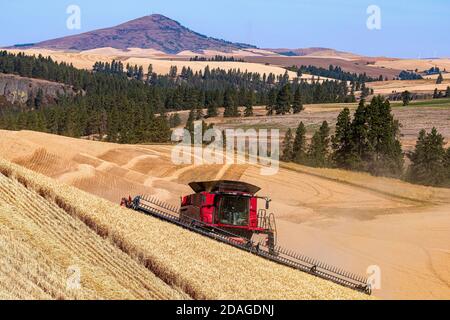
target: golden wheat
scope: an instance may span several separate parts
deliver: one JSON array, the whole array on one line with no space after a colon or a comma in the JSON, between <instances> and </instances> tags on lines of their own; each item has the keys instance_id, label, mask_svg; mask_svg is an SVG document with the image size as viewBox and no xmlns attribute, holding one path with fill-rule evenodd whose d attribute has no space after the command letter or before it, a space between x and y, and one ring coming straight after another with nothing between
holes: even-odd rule
<instances>
[{"instance_id":1,"label":"golden wheat","mask_svg":"<svg viewBox=\"0 0 450 320\"><path fill-rule=\"evenodd\" d=\"M60 208L54 203L46 200L35 192L26 188L17 181L0 174L0 245L2 264L0 276L0 297L6 298L29 299L175 299L187 298L185 295L168 286L143 266L107 241L100 237L83 223ZM80 279L80 288L71 289L66 287L66 282L71 280L69 271L77 272L75 280Z\"/></svg>"},{"instance_id":2,"label":"golden wheat","mask_svg":"<svg viewBox=\"0 0 450 320\"><path fill-rule=\"evenodd\" d=\"M44 176L0 159L0 172L9 177L16 179L25 186L57 204L67 212L83 221L98 234L107 239L129 255L133 256L167 283L180 288L193 298L202 299L366 299L365 295L315 277L271 262L158 220L123 208L67 185L60 184ZM71 239L76 242L82 239Z\"/></svg>"},{"instance_id":3,"label":"golden wheat","mask_svg":"<svg viewBox=\"0 0 450 320\"><path fill-rule=\"evenodd\" d=\"M0 207L0 259L1 263L0 272L0 299L93 299L98 298L94 292L90 291L85 288L80 290L66 290L66 272L61 266L50 260L41 252L29 244L27 236L18 230L14 230L7 226L3 218L6 216L15 216L15 211L9 207L2 205Z\"/></svg>"}]
</instances>

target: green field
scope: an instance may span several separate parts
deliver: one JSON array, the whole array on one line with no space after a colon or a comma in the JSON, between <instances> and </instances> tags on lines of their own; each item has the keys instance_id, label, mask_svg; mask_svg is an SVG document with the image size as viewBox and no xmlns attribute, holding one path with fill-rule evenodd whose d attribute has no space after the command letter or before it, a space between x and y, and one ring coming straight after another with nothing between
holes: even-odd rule
<instances>
[{"instance_id":1,"label":"green field","mask_svg":"<svg viewBox=\"0 0 450 320\"><path fill-rule=\"evenodd\" d=\"M441 99L423 100L411 101L407 107L425 107L446 108L450 108L450 98L439 98ZM329 103L327 104L314 104L304 105L307 107L317 109L331 109L342 108L342 109L346 107L350 109L355 109L358 105L358 103ZM403 107L403 101L394 101L390 103L392 107ZM365 102L370 104L370 99Z\"/></svg>"},{"instance_id":2,"label":"green field","mask_svg":"<svg viewBox=\"0 0 450 320\"><path fill-rule=\"evenodd\" d=\"M450 107L450 98L440 98L442 99L425 100L411 101L410 104L406 107L442 107L446 108ZM393 108L394 107L402 107L403 103L401 101L397 101L392 103Z\"/></svg>"}]
</instances>

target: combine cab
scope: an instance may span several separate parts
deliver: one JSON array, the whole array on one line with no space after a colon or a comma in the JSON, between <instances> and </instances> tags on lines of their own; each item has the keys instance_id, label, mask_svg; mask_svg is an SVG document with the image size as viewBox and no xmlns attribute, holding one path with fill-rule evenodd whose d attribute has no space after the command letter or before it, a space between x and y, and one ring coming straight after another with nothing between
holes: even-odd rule
<instances>
[{"instance_id":1,"label":"combine cab","mask_svg":"<svg viewBox=\"0 0 450 320\"><path fill-rule=\"evenodd\" d=\"M222 242L280 264L302 271L369 294L371 293L371 287L366 278L362 277L276 245L276 228L274 215L267 213L271 199L255 195L261 189L245 182L220 180L222 181L194 182L189 184L195 193L182 197L180 209L154 198L142 196L123 198L121 205L134 210L150 215L213 239ZM265 209L258 209L258 203L265 201Z\"/></svg>"}]
</instances>

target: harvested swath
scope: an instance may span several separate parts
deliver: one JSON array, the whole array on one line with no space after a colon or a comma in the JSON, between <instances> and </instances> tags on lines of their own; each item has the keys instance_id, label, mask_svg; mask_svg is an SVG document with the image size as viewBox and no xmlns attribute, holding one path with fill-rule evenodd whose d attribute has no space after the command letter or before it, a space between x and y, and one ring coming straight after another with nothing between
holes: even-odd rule
<instances>
[{"instance_id":1,"label":"harvested swath","mask_svg":"<svg viewBox=\"0 0 450 320\"><path fill-rule=\"evenodd\" d=\"M31 156L15 159L15 163L26 167L31 170L41 173L48 176L56 176L62 173L74 168L75 164L71 161L67 159L64 159L54 154L49 153L45 148L38 148Z\"/></svg>"},{"instance_id":2,"label":"harvested swath","mask_svg":"<svg viewBox=\"0 0 450 320\"><path fill-rule=\"evenodd\" d=\"M282 266L214 241L161 221L120 207L69 186L60 184L48 178L0 159L0 172L10 177L14 177L23 184L56 203L66 211L79 218L104 238L108 239L128 254L136 257L159 277L167 283L180 288L194 298L205 299L364 299L368 296L325 280Z\"/></svg>"},{"instance_id":3,"label":"harvested swath","mask_svg":"<svg viewBox=\"0 0 450 320\"><path fill-rule=\"evenodd\" d=\"M57 205L12 179L0 174L0 246L3 270L0 270L0 296L6 298L29 299L180 299L188 297L179 291L170 287L139 263L104 239L99 236L82 222L61 209ZM66 284L69 279L68 270L80 270L81 289L67 289Z\"/></svg>"}]
</instances>

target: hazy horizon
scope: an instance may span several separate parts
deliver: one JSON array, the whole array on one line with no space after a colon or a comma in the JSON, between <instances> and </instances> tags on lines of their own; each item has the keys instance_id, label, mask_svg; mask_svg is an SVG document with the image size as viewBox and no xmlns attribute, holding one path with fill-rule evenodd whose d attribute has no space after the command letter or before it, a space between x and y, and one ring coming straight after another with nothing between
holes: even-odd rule
<instances>
[{"instance_id":1,"label":"hazy horizon","mask_svg":"<svg viewBox=\"0 0 450 320\"><path fill-rule=\"evenodd\" d=\"M343 0L338 3L331 0L300 1L290 0L248 0L244 3L233 1L217 3L199 0L194 3L182 1L162 1L130 0L126 2L101 0L92 2L86 0L58 1L43 0L38 2L22 0L2 4L5 15L0 21L0 27L8 32L0 33L0 46L8 46L16 44L32 43L113 26L150 14L162 14L179 22L190 29L208 36L234 42L240 42L255 45L260 48L290 48L323 47L370 56L383 56L403 58L450 57L450 46L446 32L450 29L450 20L446 17L450 8L450 3L444 0L422 1L409 1L401 0L393 2L388 0L368 1ZM81 30L70 30L65 26L68 15L65 11L69 5L78 5L81 9ZM371 4L380 7L381 29L371 30L365 25L370 15L366 11Z\"/></svg>"}]
</instances>

